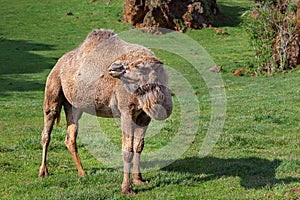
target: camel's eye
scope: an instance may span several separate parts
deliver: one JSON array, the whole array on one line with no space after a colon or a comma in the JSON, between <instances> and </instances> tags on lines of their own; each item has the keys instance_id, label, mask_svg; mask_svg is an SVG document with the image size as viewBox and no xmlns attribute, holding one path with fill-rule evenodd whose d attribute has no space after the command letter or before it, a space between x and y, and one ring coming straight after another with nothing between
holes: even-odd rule
<instances>
[{"instance_id":1,"label":"camel's eye","mask_svg":"<svg viewBox=\"0 0 300 200\"><path fill-rule=\"evenodd\" d=\"M156 62L152 63L152 66L151 67L155 70L156 70L162 66L164 64L161 62Z\"/></svg>"},{"instance_id":2,"label":"camel's eye","mask_svg":"<svg viewBox=\"0 0 300 200\"><path fill-rule=\"evenodd\" d=\"M151 69L150 67L149 69L149 66L142 64L138 64L138 66L137 64L135 68L139 71L139 72L143 74L147 74L150 73Z\"/></svg>"},{"instance_id":3,"label":"camel's eye","mask_svg":"<svg viewBox=\"0 0 300 200\"><path fill-rule=\"evenodd\" d=\"M138 63L135 67L138 69L140 69L144 67L144 66L141 62L139 65Z\"/></svg>"}]
</instances>

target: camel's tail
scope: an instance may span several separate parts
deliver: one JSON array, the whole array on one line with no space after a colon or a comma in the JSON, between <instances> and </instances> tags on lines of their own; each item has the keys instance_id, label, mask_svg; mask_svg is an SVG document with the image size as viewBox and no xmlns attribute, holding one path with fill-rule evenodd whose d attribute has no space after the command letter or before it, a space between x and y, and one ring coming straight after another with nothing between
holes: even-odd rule
<instances>
[{"instance_id":1,"label":"camel's tail","mask_svg":"<svg viewBox=\"0 0 300 200\"><path fill-rule=\"evenodd\" d=\"M63 104L64 100L65 102L65 97L62 91L62 89L59 96L59 103L57 109L56 124L56 126L59 126L61 118L61 111Z\"/></svg>"},{"instance_id":2,"label":"camel's tail","mask_svg":"<svg viewBox=\"0 0 300 200\"><path fill-rule=\"evenodd\" d=\"M60 115L61 117L61 111L62 105L60 105L57 116L56 121L56 126L60 126L59 125L61 119Z\"/></svg>"}]
</instances>

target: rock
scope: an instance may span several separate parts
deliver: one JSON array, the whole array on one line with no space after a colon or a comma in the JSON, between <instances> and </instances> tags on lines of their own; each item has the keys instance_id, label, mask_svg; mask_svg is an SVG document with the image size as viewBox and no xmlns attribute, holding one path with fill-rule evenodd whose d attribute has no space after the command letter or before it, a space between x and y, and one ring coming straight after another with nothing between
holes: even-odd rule
<instances>
[{"instance_id":1,"label":"rock","mask_svg":"<svg viewBox=\"0 0 300 200\"><path fill-rule=\"evenodd\" d=\"M232 73L233 76L243 76L243 74L241 70L234 70Z\"/></svg>"},{"instance_id":2,"label":"rock","mask_svg":"<svg viewBox=\"0 0 300 200\"><path fill-rule=\"evenodd\" d=\"M216 34L220 35L227 34L228 34L228 32L224 30L220 29L217 29L215 30Z\"/></svg>"},{"instance_id":3,"label":"rock","mask_svg":"<svg viewBox=\"0 0 300 200\"><path fill-rule=\"evenodd\" d=\"M176 0L150 1L144 0L140 1L134 0L124 0L124 10L123 21L130 23L135 26L142 27L146 28L153 27L159 27L171 29L178 31L184 31L185 28L196 29L209 26L212 24L212 18L220 12L215 0L206 1L203 4L203 1L197 0L186 1Z\"/></svg>"},{"instance_id":4,"label":"rock","mask_svg":"<svg viewBox=\"0 0 300 200\"><path fill-rule=\"evenodd\" d=\"M222 66L215 66L209 69L210 72L218 73L222 71Z\"/></svg>"},{"instance_id":5,"label":"rock","mask_svg":"<svg viewBox=\"0 0 300 200\"><path fill-rule=\"evenodd\" d=\"M72 12L68 12L67 11L66 16L73 16L73 13Z\"/></svg>"}]
</instances>

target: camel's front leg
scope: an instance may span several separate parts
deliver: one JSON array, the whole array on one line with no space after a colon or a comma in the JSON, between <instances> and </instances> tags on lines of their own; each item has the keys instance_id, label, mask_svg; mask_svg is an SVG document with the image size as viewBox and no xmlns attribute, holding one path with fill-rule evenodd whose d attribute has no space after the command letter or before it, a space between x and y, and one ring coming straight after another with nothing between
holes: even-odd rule
<instances>
[{"instance_id":1,"label":"camel's front leg","mask_svg":"<svg viewBox=\"0 0 300 200\"><path fill-rule=\"evenodd\" d=\"M135 193L132 188L132 186L130 182L130 166L132 161L133 155L133 135L129 133L128 135L126 132L122 131L122 153L123 157L124 173L122 186L121 190L122 194L133 194Z\"/></svg>"},{"instance_id":2,"label":"camel's front leg","mask_svg":"<svg viewBox=\"0 0 300 200\"><path fill-rule=\"evenodd\" d=\"M140 185L144 185L148 184L148 181L143 180L142 175L140 169L140 158L144 145L144 138L147 127L137 127L134 134L134 150L133 167L133 171L132 175L134 184Z\"/></svg>"},{"instance_id":3,"label":"camel's front leg","mask_svg":"<svg viewBox=\"0 0 300 200\"><path fill-rule=\"evenodd\" d=\"M134 159L133 170L133 180L135 184L144 185L149 182L143 180L141 175L140 168L140 156L144 146L144 139L146 130L148 125L151 119L146 115L139 118L134 122L130 116L131 115L121 115L122 133L122 151L123 155L124 173L123 181L122 186L122 194L133 194L135 193L132 188L130 181L130 166L133 158Z\"/></svg>"}]
</instances>

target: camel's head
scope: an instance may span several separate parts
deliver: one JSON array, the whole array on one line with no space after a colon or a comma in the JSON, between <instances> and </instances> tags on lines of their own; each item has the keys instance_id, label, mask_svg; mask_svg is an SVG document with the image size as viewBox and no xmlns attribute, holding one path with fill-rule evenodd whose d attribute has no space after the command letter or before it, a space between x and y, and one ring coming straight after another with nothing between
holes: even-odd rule
<instances>
[{"instance_id":1,"label":"camel's head","mask_svg":"<svg viewBox=\"0 0 300 200\"><path fill-rule=\"evenodd\" d=\"M167 86L168 81L167 76L163 67L163 63L151 54L144 54L133 52L133 53L124 55L119 58L110 65L109 69L109 73L112 77L120 79L124 85L127 91L138 96L139 101L140 105L147 115L154 119L161 120L165 119L171 114L172 108L172 101L171 94Z\"/></svg>"},{"instance_id":2,"label":"camel's head","mask_svg":"<svg viewBox=\"0 0 300 200\"><path fill-rule=\"evenodd\" d=\"M130 92L135 92L140 86L151 83L157 83L166 86L168 81L167 76L165 72L163 67L163 63L151 54L145 54L145 52L135 51L136 52L131 52L123 55L116 60L110 65L109 69L109 73L113 78L118 78L122 81L126 88Z\"/></svg>"}]
</instances>

